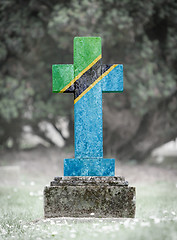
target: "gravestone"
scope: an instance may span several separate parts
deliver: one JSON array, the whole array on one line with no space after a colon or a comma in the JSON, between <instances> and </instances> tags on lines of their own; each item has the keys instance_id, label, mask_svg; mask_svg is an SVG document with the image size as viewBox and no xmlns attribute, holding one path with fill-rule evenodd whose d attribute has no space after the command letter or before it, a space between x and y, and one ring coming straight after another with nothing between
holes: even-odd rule
<instances>
[{"instance_id":1,"label":"gravestone","mask_svg":"<svg viewBox=\"0 0 177 240\"><path fill-rule=\"evenodd\" d=\"M123 92L123 66L120 64L112 64L110 65L102 64L101 49L101 38L97 37L76 37L74 40L74 64L56 65L52 65L53 92L60 93L74 93L74 114L75 158L64 160L64 177L55 177L50 186L46 186L44 190L44 211L45 217L134 217L135 213L135 187L128 187L128 182L122 177L115 176L115 159L103 159L103 137L102 114L102 92Z\"/></svg>"}]
</instances>

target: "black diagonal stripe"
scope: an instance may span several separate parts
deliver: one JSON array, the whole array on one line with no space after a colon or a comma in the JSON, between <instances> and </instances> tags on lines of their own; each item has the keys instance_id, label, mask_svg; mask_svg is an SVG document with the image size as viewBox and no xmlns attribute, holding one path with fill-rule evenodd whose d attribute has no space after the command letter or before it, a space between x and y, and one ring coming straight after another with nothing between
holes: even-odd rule
<instances>
[{"instance_id":1,"label":"black diagonal stripe","mask_svg":"<svg viewBox=\"0 0 177 240\"><path fill-rule=\"evenodd\" d=\"M101 59L96 63L85 73L75 82L75 94L74 99L75 99L83 92L93 83L105 72L114 64L105 65L101 65Z\"/></svg>"},{"instance_id":2,"label":"black diagonal stripe","mask_svg":"<svg viewBox=\"0 0 177 240\"><path fill-rule=\"evenodd\" d=\"M75 82L75 93L74 97L75 99L84 91L99 77L101 76L101 65L102 59L99 60L88 70Z\"/></svg>"},{"instance_id":3,"label":"black diagonal stripe","mask_svg":"<svg viewBox=\"0 0 177 240\"><path fill-rule=\"evenodd\" d=\"M74 89L74 84L71 85L71 86L64 91L64 93L69 93L73 92L74 94L75 87Z\"/></svg>"},{"instance_id":4,"label":"black diagonal stripe","mask_svg":"<svg viewBox=\"0 0 177 240\"><path fill-rule=\"evenodd\" d=\"M70 92L74 92L75 90L75 98L76 98L86 89L101 75L101 59L100 59L89 69L74 83L68 88L63 92L65 93Z\"/></svg>"},{"instance_id":5,"label":"black diagonal stripe","mask_svg":"<svg viewBox=\"0 0 177 240\"><path fill-rule=\"evenodd\" d=\"M115 64L103 64L102 67L102 74L106 72L110 67L114 65Z\"/></svg>"},{"instance_id":6,"label":"black diagonal stripe","mask_svg":"<svg viewBox=\"0 0 177 240\"><path fill-rule=\"evenodd\" d=\"M101 59L97 62L88 70L73 84L67 89L63 92L66 93L72 92L76 93L73 95L75 96L74 99L75 99L84 91L94 82L105 72L114 64L105 65L107 64L101 65L102 59Z\"/></svg>"}]
</instances>

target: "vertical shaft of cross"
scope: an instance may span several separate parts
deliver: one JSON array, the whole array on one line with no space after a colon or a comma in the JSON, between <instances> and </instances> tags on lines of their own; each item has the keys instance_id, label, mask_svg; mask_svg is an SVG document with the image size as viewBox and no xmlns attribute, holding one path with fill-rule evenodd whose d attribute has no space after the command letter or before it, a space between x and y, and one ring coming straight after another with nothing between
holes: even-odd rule
<instances>
[{"instance_id":1,"label":"vertical shaft of cross","mask_svg":"<svg viewBox=\"0 0 177 240\"><path fill-rule=\"evenodd\" d=\"M56 65L58 64L52 66L53 85L53 91L63 93L74 93L74 108L75 142L75 158L64 160L64 176L114 176L115 172L115 159L103 159L103 135L102 112L102 92L119 92L123 91L123 66L120 64L102 65L101 60L101 38L97 37L76 37L74 40L74 64Z\"/></svg>"},{"instance_id":2,"label":"vertical shaft of cross","mask_svg":"<svg viewBox=\"0 0 177 240\"><path fill-rule=\"evenodd\" d=\"M74 66L75 78L79 72L86 71L83 75L81 81L77 81L75 84L75 98L74 111L75 133L75 158L81 159L90 158L103 158L103 144L102 121L102 94L101 83L99 83L93 88L88 91L86 95L84 94L81 99L77 100L87 87L91 85L95 80L101 76L101 38L90 38L82 40L82 38L75 38L74 43ZM87 67L91 64L91 68Z\"/></svg>"},{"instance_id":3,"label":"vertical shaft of cross","mask_svg":"<svg viewBox=\"0 0 177 240\"><path fill-rule=\"evenodd\" d=\"M82 101L78 101L74 106L75 129L75 158L102 158L103 156L103 144L102 121L102 94L100 86L100 84L98 84L95 88L94 90L98 90L97 91L96 97L93 90L89 92L88 96L87 94L87 99L83 97Z\"/></svg>"}]
</instances>

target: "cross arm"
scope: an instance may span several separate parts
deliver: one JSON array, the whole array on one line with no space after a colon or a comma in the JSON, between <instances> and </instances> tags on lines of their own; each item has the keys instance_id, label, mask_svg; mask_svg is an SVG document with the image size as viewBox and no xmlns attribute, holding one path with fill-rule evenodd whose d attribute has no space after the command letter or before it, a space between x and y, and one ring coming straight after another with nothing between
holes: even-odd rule
<instances>
[{"instance_id":1,"label":"cross arm","mask_svg":"<svg viewBox=\"0 0 177 240\"><path fill-rule=\"evenodd\" d=\"M123 90L123 65L121 64L112 64L110 65L102 65L102 78L101 83L102 81L102 91L105 92L122 92Z\"/></svg>"},{"instance_id":2,"label":"cross arm","mask_svg":"<svg viewBox=\"0 0 177 240\"><path fill-rule=\"evenodd\" d=\"M74 68L73 64L55 64L57 65L52 65L52 72L53 88L53 92L74 92Z\"/></svg>"}]
</instances>

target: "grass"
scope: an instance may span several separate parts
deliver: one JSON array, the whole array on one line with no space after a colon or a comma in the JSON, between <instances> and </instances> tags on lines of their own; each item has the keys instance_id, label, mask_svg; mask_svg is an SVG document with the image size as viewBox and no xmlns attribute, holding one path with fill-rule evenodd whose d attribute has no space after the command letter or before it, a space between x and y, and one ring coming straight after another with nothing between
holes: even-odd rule
<instances>
[{"instance_id":1,"label":"grass","mask_svg":"<svg viewBox=\"0 0 177 240\"><path fill-rule=\"evenodd\" d=\"M0 240L6 239L25 240L53 239L62 240L68 240L72 239L81 240L98 240L127 239L144 240L148 239L159 240L177 240L177 174L166 166L162 168L149 165L134 165L128 164L124 165L118 164L118 174L126 177L126 180L130 181L131 185L136 187L136 219L94 219L90 220L64 219L43 219L43 190L45 185L55 176L62 175L62 168L63 160L66 156L66 153L61 153L52 149L43 150L38 150L25 152L4 154L0 159L0 225ZM3 166L17 166L20 168L8 169L4 170ZM3 180L8 180L3 184Z\"/></svg>"},{"instance_id":2,"label":"grass","mask_svg":"<svg viewBox=\"0 0 177 240\"><path fill-rule=\"evenodd\" d=\"M157 239L161 240L166 239L177 239L177 190L176 183L168 182L157 182L153 184L140 184L136 186L137 190L137 203L136 218L132 220L127 219L118 221L114 219L107 221L103 219L94 219L90 221L74 221L71 219L52 220L54 219L43 220L43 185L32 182L26 182L25 187L23 181L22 184L19 188L9 187L0 187L0 239L60 239L64 240L73 239L82 239L86 240L95 239Z\"/></svg>"}]
</instances>

